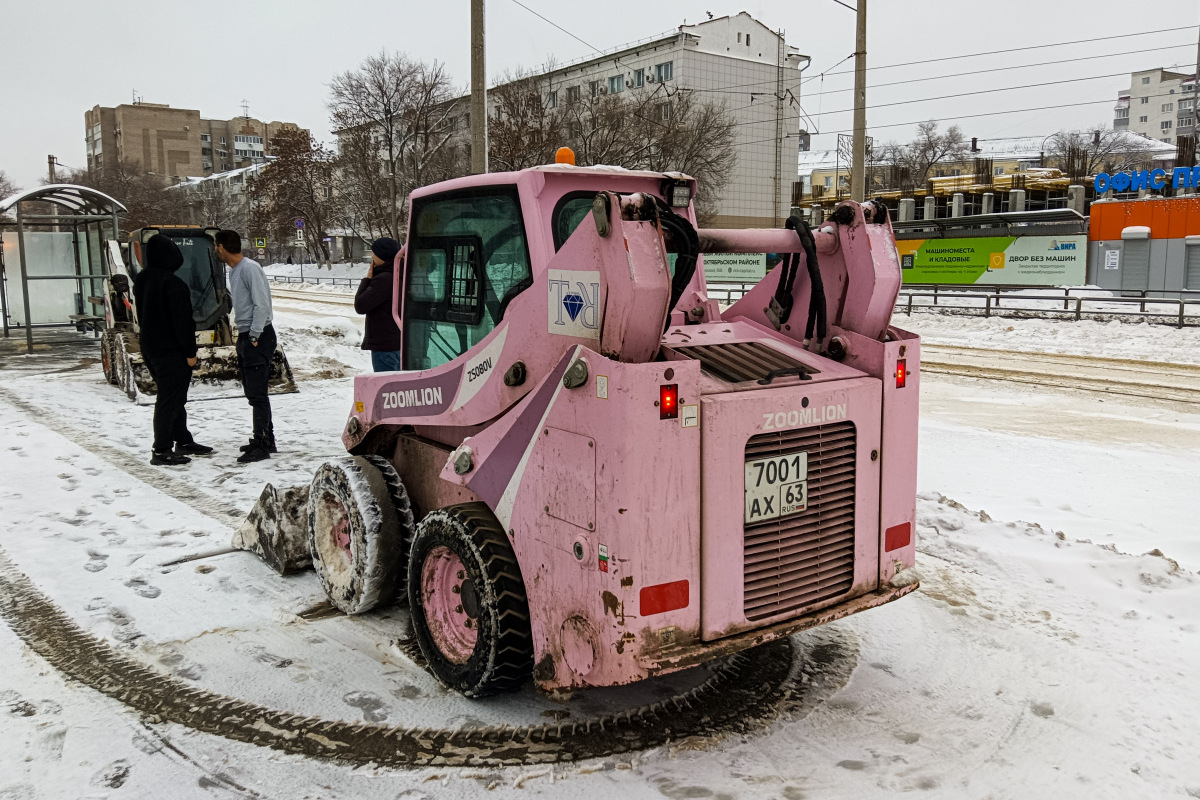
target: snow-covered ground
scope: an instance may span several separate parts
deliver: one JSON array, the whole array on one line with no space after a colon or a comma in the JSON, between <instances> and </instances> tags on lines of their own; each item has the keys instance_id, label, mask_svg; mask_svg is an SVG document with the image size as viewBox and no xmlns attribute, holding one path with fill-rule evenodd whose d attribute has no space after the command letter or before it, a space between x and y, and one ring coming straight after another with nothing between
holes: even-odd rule
<instances>
[{"instance_id":1,"label":"snow-covered ground","mask_svg":"<svg viewBox=\"0 0 1200 800\"><path fill-rule=\"evenodd\" d=\"M844 647L850 666L814 707L794 711L745 736L678 741L646 752L550 767L395 769L361 768L292 756L155 721L62 677L0 624L0 797L463 798L467 797L794 798L890 797L915 792L930 798L1065 798L1200 797L1200 494L1200 412L1183 406L928 375L923 377L917 534L922 587L914 596L826 627ZM393 647L403 625L396 612L305 622L295 616L322 599L314 574L279 578L245 553L181 562L181 557L219 551L266 481L285 486L306 481L320 460L339 454L352 374L368 366L353 309L288 299L277 302L277 325L302 391L273 398L280 454L245 468L232 461L249 430L249 410L241 399L199 401L188 408L194 433L219 453L174 471L147 465L151 408L130 403L102 379L98 365L16 358L0 363L0 515L0 548L79 625L157 669L206 688L301 713L409 725L522 722L545 701L531 693L475 704L449 695ZM923 315L895 320L932 343L1197 363L1198 333L1145 325L994 320Z\"/></svg>"}]
</instances>

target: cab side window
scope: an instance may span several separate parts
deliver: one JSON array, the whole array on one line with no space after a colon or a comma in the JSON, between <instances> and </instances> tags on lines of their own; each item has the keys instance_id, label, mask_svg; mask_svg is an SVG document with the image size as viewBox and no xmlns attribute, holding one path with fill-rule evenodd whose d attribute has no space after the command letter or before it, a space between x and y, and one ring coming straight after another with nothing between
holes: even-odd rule
<instances>
[{"instance_id":1,"label":"cab side window","mask_svg":"<svg viewBox=\"0 0 1200 800\"><path fill-rule=\"evenodd\" d=\"M510 300L533 283L527 241L516 188L504 186L440 195L415 201L408 248L404 324L404 370L431 369L453 360L481 341L500 323Z\"/></svg>"}]
</instances>

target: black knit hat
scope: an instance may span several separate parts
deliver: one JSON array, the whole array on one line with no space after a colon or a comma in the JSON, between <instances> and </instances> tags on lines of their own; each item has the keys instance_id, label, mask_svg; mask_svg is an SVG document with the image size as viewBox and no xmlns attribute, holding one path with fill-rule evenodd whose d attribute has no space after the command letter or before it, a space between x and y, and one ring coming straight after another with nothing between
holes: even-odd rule
<instances>
[{"instance_id":1,"label":"black knit hat","mask_svg":"<svg viewBox=\"0 0 1200 800\"><path fill-rule=\"evenodd\" d=\"M183 255L175 242L164 234L154 234L145 245L145 260L147 268L165 269L174 272L183 264Z\"/></svg>"},{"instance_id":2,"label":"black knit hat","mask_svg":"<svg viewBox=\"0 0 1200 800\"><path fill-rule=\"evenodd\" d=\"M401 246L395 239L387 237L381 237L373 242L371 246L371 252L378 257L386 264L390 266L392 265Z\"/></svg>"}]
</instances>

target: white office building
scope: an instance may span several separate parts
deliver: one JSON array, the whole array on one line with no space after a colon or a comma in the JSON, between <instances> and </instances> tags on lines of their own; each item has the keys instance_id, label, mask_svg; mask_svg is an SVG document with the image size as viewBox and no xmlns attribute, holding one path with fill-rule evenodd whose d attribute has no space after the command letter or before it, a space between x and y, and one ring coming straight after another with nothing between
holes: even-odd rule
<instances>
[{"instance_id":1,"label":"white office building","mask_svg":"<svg viewBox=\"0 0 1200 800\"><path fill-rule=\"evenodd\" d=\"M557 68L537 77L545 82L545 101L549 106L592 96L662 85L664 97L677 90L695 91L703 101L723 102L735 122L737 162L710 224L720 227L776 227L789 216L800 141L800 76L810 59L785 43L784 38L744 12L679 27L678 31L622 47L614 52Z\"/></svg>"}]
</instances>

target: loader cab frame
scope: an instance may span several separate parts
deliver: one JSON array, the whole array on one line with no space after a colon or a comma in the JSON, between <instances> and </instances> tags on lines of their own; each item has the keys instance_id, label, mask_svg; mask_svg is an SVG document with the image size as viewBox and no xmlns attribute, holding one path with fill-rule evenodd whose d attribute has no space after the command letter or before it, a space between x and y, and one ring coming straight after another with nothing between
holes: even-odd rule
<instances>
[{"instance_id":1,"label":"loader cab frame","mask_svg":"<svg viewBox=\"0 0 1200 800\"><path fill-rule=\"evenodd\" d=\"M144 268L143 246L153 236L160 233L169 237L176 243L184 257L183 264L176 273L190 289L194 322L198 331L211 330L221 325L226 319L231 307L224 266L217 261L215 255L215 236L219 229L211 227L153 226L132 231L130 238L129 259L131 278Z\"/></svg>"},{"instance_id":2,"label":"loader cab frame","mask_svg":"<svg viewBox=\"0 0 1200 800\"><path fill-rule=\"evenodd\" d=\"M429 370L456 359L487 336L503 319L510 301L533 284L529 242L516 185L494 185L425 196L413 201L400 312L404 370Z\"/></svg>"}]
</instances>

